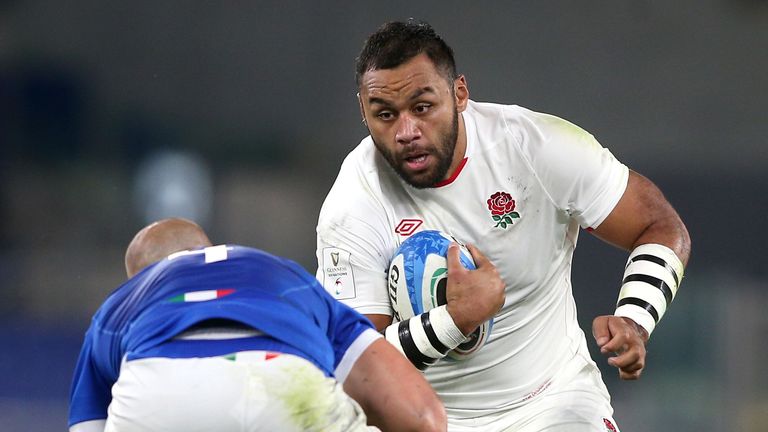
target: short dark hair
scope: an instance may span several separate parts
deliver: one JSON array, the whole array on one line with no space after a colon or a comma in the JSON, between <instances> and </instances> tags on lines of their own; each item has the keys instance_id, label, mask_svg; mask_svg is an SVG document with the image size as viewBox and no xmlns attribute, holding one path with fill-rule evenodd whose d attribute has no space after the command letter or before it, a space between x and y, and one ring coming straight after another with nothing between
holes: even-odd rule
<instances>
[{"instance_id":1,"label":"short dark hair","mask_svg":"<svg viewBox=\"0 0 768 432\"><path fill-rule=\"evenodd\" d=\"M453 51L428 23L411 19L406 22L387 22L367 38L361 51L356 60L356 83L359 87L362 75L366 72L372 70L395 68L420 54L425 53L444 76L451 84L457 75Z\"/></svg>"}]
</instances>

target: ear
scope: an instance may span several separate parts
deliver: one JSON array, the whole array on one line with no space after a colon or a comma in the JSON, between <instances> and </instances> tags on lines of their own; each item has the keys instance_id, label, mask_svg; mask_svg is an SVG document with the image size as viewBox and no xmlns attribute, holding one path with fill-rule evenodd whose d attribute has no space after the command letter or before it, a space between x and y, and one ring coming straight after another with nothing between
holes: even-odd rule
<instances>
[{"instance_id":1,"label":"ear","mask_svg":"<svg viewBox=\"0 0 768 432\"><path fill-rule=\"evenodd\" d=\"M462 113L466 108L469 97L469 93L467 84L466 79L464 75L459 75L454 81L454 95L455 95L457 111Z\"/></svg>"}]
</instances>

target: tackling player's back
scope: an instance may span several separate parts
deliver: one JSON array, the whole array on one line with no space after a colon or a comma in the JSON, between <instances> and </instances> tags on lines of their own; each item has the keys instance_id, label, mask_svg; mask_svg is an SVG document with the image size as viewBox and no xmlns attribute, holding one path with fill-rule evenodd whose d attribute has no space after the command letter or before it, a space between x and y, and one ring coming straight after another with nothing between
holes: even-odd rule
<instances>
[{"instance_id":1,"label":"tackling player's back","mask_svg":"<svg viewBox=\"0 0 768 432\"><path fill-rule=\"evenodd\" d=\"M199 227L191 222L172 218L149 226L136 235L125 257L129 280L113 291L95 315L86 335L75 371L71 395L69 424L71 432L112 430L131 431L160 430L274 430L289 431L328 430L351 431L365 430L366 419L383 430L445 430L445 413L437 397L421 375L373 329L368 319L330 297L315 278L293 262L253 248L229 245L211 246ZM409 383L409 392L403 396L401 379ZM185 238L185 229L194 235ZM176 234L168 239L168 229Z\"/></svg>"}]
</instances>

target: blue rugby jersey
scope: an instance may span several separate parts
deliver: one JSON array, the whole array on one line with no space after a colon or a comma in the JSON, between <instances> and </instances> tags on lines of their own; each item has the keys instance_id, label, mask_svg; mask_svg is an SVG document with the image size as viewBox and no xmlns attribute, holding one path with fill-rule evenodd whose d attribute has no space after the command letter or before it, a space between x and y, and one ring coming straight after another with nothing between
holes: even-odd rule
<instances>
[{"instance_id":1,"label":"blue rugby jersey","mask_svg":"<svg viewBox=\"0 0 768 432\"><path fill-rule=\"evenodd\" d=\"M294 262L255 249L239 246L221 245L203 249L178 253L148 267L113 291L96 313L86 334L74 375L70 398L70 425L93 419L106 418L112 386L118 378L121 361L157 356L160 351L167 357L204 357L214 355L205 343L198 344L204 352L196 352L194 341L185 341L173 355L168 355L167 342L194 324L211 319L227 319L251 326L267 336L262 338L235 339L216 343L221 355L236 351L240 344L247 343L248 348L291 353L307 359L331 376L349 347L365 330L374 328L366 318L332 298L315 278ZM233 351L226 352L230 343Z\"/></svg>"}]
</instances>

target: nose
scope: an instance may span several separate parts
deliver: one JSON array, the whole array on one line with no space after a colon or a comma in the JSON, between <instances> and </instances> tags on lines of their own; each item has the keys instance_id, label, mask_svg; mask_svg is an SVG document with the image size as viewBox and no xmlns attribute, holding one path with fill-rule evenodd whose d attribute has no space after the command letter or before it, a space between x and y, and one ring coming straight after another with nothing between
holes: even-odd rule
<instances>
[{"instance_id":1,"label":"nose","mask_svg":"<svg viewBox=\"0 0 768 432\"><path fill-rule=\"evenodd\" d=\"M421 132L418 125L418 121L408 114L404 114L399 117L395 136L397 143L404 145L409 144L413 141L419 139L421 136Z\"/></svg>"}]
</instances>

